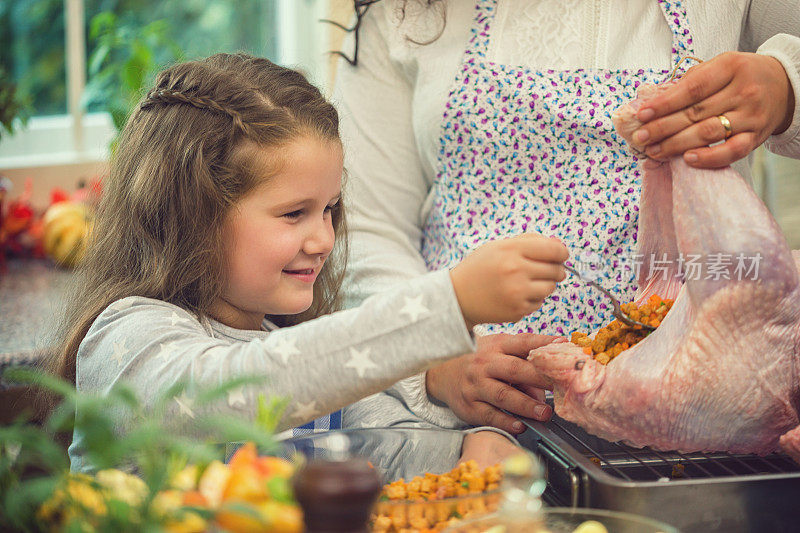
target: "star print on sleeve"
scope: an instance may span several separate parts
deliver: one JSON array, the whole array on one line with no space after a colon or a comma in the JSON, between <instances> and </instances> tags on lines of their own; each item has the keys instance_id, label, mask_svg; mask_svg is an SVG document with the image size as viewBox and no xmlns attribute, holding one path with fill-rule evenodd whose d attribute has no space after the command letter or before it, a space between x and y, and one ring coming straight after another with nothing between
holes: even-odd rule
<instances>
[{"instance_id":1,"label":"star print on sleeve","mask_svg":"<svg viewBox=\"0 0 800 533\"><path fill-rule=\"evenodd\" d=\"M178 315L175 311L173 311L170 318L171 322L171 326L174 326L178 324L189 323L192 321L189 317L185 316Z\"/></svg>"},{"instance_id":2,"label":"star print on sleeve","mask_svg":"<svg viewBox=\"0 0 800 533\"><path fill-rule=\"evenodd\" d=\"M271 349L280 356L284 365L287 365L290 357L294 355L299 355L300 353L296 346L296 341L290 338L278 337L276 343Z\"/></svg>"},{"instance_id":3,"label":"star print on sleeve","mask_svg":"<svg viewBox=\"0 0 800 533\"><path fill-rule=\"evenodd\" d=\"M192 409L194 405L194 399L186 395L185 390L180 396L176 396L173 398L178 405L180 409L180 413L193 419L196 417Z\"/></svg>"},{"instance_id":4,"label":"star print on sleeve","mask_svg":"<svg viewBox=\"0 0 800 533\"><path fill-rule=\"evenodd\" d=\"M246 401L243 392L243 388L241 387L234 390L228 391L227 396L227 401L229 406L233 408L246 405Z\"/></svg>"},{"instance_id":5,"label":"star print on sleeve","mask_svg":"<svg viewBox=\"0 0 800 533\"><path fill-rule=\"evenodd\" d=\"M408 315L415 323L419 318L427 315L430 311L422 304L423 295L421 294L415 298L405 297L405 304L399 313Z\"/></svg>"},{"instance_id":6,"label":"star print on sleeve","mask_svg":"<svg viewBox=\"0 0 800 533\"><path fill-rule=\"evenodd\" d=\"M164 361L168 361L175 351L175 345L168 343L160 343L160 351L154 356L161 359Z\"/></svg>"},{"instance_id":7,"label":"star print on sleeve","mask_svg":"<svg viewBox=\"0 0 800 533\"><path fill-rule=\"evenodd\" d=\"M369 357L370 348L366 348L360 351L353 347L350 347L350 353L351 357L344 366L348 368L353 368L357 373L360 379L364 377L366 370L371 369L380 368Z\"/></svg>"},{"instance_id":8,"label":"star print on sleeve","mask_svg":"<svg viewBox=\"0 0 800 533\"><path fill-rule=\"evenodd\" d=\"M304 405L302 402L296 402L296 408L292 414L292 418L299 421L307 421L312 420L319 416L320 413L316 406L316 401L312 401Z\"/></svg>"},{"instance_id":9,"label":"star print on sleeve","mask_svg":"<svg viewBox=\"0 0 800 533\"><path fill-rule=\"evenodd\" d=\"M125 346L125 341L123 338L122 342L113 342L113 351L112 358L116 361L118 366L122 366L123 364L124 356L128 354L130 350Z\"/></svg>"},{"instance_id":10,"label":"star print on sleeve","mask_svg":"<svg viewBox=\"0 0 800 533\"><path fill-rule=\"evenodd\" d=\"M124 298L111 304L107 309L111 311L116 312L124 311L132 306L132 298Z\"/></svg>"}]
</instances>

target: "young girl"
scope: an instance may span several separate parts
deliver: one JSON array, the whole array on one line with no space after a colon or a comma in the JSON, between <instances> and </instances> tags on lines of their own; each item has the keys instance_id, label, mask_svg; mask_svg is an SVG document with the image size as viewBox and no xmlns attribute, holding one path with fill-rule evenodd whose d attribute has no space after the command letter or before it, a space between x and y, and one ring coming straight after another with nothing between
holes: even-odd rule
<instances>
[{"instance_id":1,"label":"young girl","mask_svg":"<svg viewBox=\"0 0 800 533\"><path fill-rule=\"evenodd\" d=\"M359 308L336 313L345 241L341 182L343 159L336 110L298 73L252 56L219 54L201 61L182 63L164 71L130 117L117 148L82 271L83 283L71 299L70 330L53 367L84 391L105 391L119 381L129 382L146 404L181 380L191 384L171 405L167 415L184 424L196 416L191 386L211 386L238 376L269 375L268 384L242 388L205 410L253 418L259 393L290 398L278 430L314 423L313 428L337 427L335 411L436 363L474 350L471 328L476 323L515 320L537 309L563 275L564 247L557 241L530 234L485 245L452 270L431 273L368 300ZM76 433L70 449L73 470L85 470L81 434Z\"/></svg>"}]
</instances>

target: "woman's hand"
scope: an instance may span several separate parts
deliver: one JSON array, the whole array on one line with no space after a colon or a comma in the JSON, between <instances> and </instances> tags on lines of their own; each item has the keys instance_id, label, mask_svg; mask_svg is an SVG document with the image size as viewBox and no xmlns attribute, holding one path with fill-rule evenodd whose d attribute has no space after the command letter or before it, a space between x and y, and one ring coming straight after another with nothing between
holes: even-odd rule
<instances>
[{"instance_id":1,"label":"woman's hand","mask_svg":"<svg viewBox=\"0 0 800 533\"><path fill-rule=\"evenodd\" d=\"M558 337L523 333L518 335L500 334L484 336L477 339L477 352L459 357L430 369L426 376L426 387L429 395L447 404L458 417L469 424L494 426L514 434L522 433L525 428L521 422L501 409L529 418L545 421L551 417L553 411L544 401L543 383L537 374L533 365L527 361L528 352L549 343Z\"/></svg>"},{"instance_id":2,"label":"woman's hand","mask_svg":"<svg viewBox=\"0 0 800 533\"><path fill-rule=\"evenodd\" d=\"M721 168L746 156L771 135L781 133L789 127L794 111L794 93L786 73L779 61L771 57L749 53L727 52L692 68L671 88L644 104L636 116L645 124L632 134L636 144L647 144L646 155L661 161L682 153L687 164L699 168ZM719 115L726 115L731 125L731 134L724 143L713 147L708 146L726 139L726 130Z\"/></svg>"},{"instance_id":3,"label":"woman's hand","mask_svg":"<svg viewBox=\"0 0 800 533\"><path fill-rule=\"evenodd\" d=\"M527 233L515 237L489 242L468 255L450 271L450 275L456 296L467 326L471 330L476 324L516 321L538 309L545 298L553 292L557 282L565 278L563 263L568 257L567 249L559 240L531 233Z\"/></svg>"}]
</instances>

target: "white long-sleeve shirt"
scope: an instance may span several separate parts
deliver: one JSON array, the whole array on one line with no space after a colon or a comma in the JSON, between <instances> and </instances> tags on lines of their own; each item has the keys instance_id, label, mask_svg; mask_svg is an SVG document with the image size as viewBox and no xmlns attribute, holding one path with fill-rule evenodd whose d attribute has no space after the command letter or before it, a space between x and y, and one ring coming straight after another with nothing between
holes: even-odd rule
<instances>
[{"instance_id":1,"label":"white long-sleeve shirt","mask_svg":"<svg viewBox=\"0 0 800 533\"><path fill-rule=\"evenodd\" d=\"M281 430L302 424L380 391L397 381L474 348L473 338L466 328L448 272L436 272L371 298L355 309L334 313L290 327L275 330L266 320L264 331L238 330L209 319L199 320L184 309L163 301L133 296L113 302L93 322L77 352L76 383L78 391L104 394L121 381L131 386L144 406L150 407L181 382L188 388L169 402L164 421L175 431L194 432L194 416L201 411L251 420L256 416L259 395L286 398L289 402L277 429ZM238 377L267 376L262 386L249 385L203 407L194 405L197 388L208 390ZM84 471L94 468L86 461L84 434L77 430L69 450L73 470ZM131 413L118 413L119 430L124 431Z\"/></svg>"},{"instance_id":2,"label":"white long-sleeve shirt","mask_svg":"<svg viewBox=\"0 0 800 533\"><path fill-rule=\"evenodd\" d=\"M470 0L444 0L445 18L439 8L422 7L426 2L407 1L404 19L400 17L401 0L385 0L372 6L362 22L357 67L339 62L334 101L340 111L348 177L347 196L352 250L345 290L348 305L355 306L366 297L428 272L420 253L422 226L430 211L445 105L472 31L475 3ZM488 61L534 68L671 69L672 36L657 0L499 0L488 52ZM796 95L794 118L787 131L768 140L766 147L779 154L800 158L800 37L800 0L684 0L696 55L706 60L726 51L738 50L771 55L783 64ZM455 427L461 423L449 410L433 404L426 394L424 374L397 384L394 391L416 415L433 424ZM734 166L749 180L749 165L745 159ZM353 45L352 35L343 43L343 52L351 54ZM374 405L363 409L363 414L381 407ZM358 403L350 418L357 419ZM404 419L402 412L388 419Z\"/></svg>"}]
</instances>

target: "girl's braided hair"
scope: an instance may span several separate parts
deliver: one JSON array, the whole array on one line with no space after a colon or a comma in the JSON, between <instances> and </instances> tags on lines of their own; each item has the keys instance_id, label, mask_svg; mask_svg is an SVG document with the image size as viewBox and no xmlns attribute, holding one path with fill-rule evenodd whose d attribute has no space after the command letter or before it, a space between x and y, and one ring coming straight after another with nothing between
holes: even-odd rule
<instances>
[{"instance_id":1,"label":"girl's braided hair","mask_svg":"<svg viewBox=\"0 0 800 533\"><path fill-rule=\"evenodd\" d=\"M324 142L340 143L337 111L303 75L264 59L242 54L218 54L202 60L176 64L159 74L153 87L137 105L122 132L114 154L88 248L60 330L61 343L47 364L49 371L74 381L76 358L79 345L97 316L114 301L130 296L141 296L173 303L201 316L210 314L211 304L222 294L224 262L223 224L231 208L281 164L280 146L310 136ZM289 325L336 310L347 249L342 201L331 211L336 243L315 284L313 306L298 316L269 317L280 325Z\"/></svg>"},{"instance_id":2,"label":"girl's braided hair","mask_svg":"<svg viewBox=\"0 0 800 533\"><path fill-rule=\"evenodd\" d=\"M148 109L152 108L158 104L185 104L193 106L199 109L203 109L208 110L229 116L232 120L235 128L248 136L253 134L249 131L249 126L244 122L240 113L233 108L225 107L218 102L207 96L199 95L194 96L185 94L179 91L166 89L155 89L150 91L140 105L140 109Z\"/></svg>"}]
</instances>

